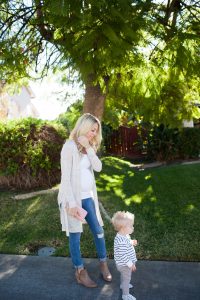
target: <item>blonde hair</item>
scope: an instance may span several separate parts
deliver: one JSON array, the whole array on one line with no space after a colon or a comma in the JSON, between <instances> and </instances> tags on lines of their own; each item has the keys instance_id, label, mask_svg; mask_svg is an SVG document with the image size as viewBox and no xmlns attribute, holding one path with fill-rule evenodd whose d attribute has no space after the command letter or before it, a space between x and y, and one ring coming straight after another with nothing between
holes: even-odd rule
<instances>
[{"instance_id":1,"label":"blonde hair","mask_svg":"<svg viewBox=\"0 0 200 300\"><path fill-rule=\"evenodd\" d=\"M83 147L78 143L78 137L85 135L91 130L92 126L96 123L98 124L98 129L97 134L94 138L90 143L96 152L97 150L100 146L102 138L102 135L101 124L98 118L93 115L89 113L85 113L78 119L73 130L72 131L69 138L75 141L78 147L79 151L81 151Z\"/></svg>"},{"instance_id":2,"label":"blonde hair","mask_svg":"<svg viewBox=\"0 0 200 300\"><path fill-rule=\"evenodd\" d=\"M122 227L126 227L128 222L132 222L130 223L134 224L134 214L131 213L127 211L128 212L123 211L119 211L115 213L112 218L112 223L116 231L119 231Z\"/></svg>"}]
</instances>

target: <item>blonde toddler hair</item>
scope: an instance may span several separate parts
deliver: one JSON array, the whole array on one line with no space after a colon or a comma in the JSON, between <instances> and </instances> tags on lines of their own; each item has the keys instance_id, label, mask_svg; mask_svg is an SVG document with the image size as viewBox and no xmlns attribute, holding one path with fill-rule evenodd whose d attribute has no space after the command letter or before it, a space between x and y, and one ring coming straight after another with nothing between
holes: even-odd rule
<instances>
[{"instance_id":1,"label":"blonde toddler hair","mask_svg":"<svg viewBox=\"0 0 200 300\"><path fill-rule=\"evenodd\" d=\"M78 119L73 130L72 131L69 138L73 140L77 143L80 152L81 150L81 148L78 142L78 137L85 135L91 130L92 126L96 123L98 124L98 130L97 135L96 135L91 143L91 145L94 149L96 152L100 146L102 138L102 135L101 124L98 118L93 115L89 113L85 113Z\"/></svg>"},{"instance_id":2,"label":"blonde toddler hair","mask_svg":"<svg viewBox=\"0 0 200 300\"><path fill-rule=\"evenodd\" d=\"M123 227L126 227L128 222L132 222L133 225L134 223L134 214L131 213L127 211L128 212L123 211L119 211L115 213L112 218L112 223L116 231L121 231L119 230Z\"/></svg>"}]
</instances>

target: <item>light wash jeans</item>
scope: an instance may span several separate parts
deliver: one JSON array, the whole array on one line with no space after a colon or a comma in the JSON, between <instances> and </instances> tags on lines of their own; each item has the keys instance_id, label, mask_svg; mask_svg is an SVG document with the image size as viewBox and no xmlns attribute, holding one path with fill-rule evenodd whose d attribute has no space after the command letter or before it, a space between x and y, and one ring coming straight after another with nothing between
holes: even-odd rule
<instances>
[{"instance_id":1,"label":"light wash jeans","mask_svg":"<svg viewBox=\"0 0 200 300\"><path fill-rule=\"evenodd\" d=\"M86 210L87 212L86 218L85 218L88 224L93 235L96 248L99 260L102 261L106 261L106 251L104 233L102 226L100 226L97 218L96 213L94 201L92 198L82 199L82 208ZM80 244L81 232L77 232L75 233L69 233L69 244L70 252L73 264L74 264L75 268L82 268L83 266L83 262L80 250Z\"/></svg>"}]
</instances>

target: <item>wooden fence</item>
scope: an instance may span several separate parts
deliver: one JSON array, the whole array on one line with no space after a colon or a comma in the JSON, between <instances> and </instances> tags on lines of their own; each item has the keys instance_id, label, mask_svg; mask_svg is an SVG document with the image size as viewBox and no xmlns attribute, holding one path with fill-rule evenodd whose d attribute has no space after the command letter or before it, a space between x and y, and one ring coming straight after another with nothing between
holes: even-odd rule
<instances>
[{"instance_id":1,"label":"wooden fence","mask_svg":"<svg viewBox=\"0 0 200 300\"><path fill-rule=\"evenodd\" d=\"M105 145L106 153L108 154L130 158L137 158L144 157L145 154L144 154L140 148L139 143L139 136L137 127L132 127L130 128L122 126L117 129L119 130L114 130L109 136L105 138L104 145Z\"/></svg>"}]
</instances>

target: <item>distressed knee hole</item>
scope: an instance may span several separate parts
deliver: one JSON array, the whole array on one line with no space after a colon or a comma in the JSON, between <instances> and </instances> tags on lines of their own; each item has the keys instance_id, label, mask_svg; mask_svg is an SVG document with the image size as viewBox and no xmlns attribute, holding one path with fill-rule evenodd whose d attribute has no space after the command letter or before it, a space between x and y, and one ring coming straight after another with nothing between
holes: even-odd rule
<instances>
[{"instance_id":1,"label":"distressed knee hole","mask_svg":"<svg viewBox=\"0 0 200 300\"><path fill-rule=\"evenodd\" d=\"M104 233L99 233L101 234L97 234L98 239L99 238L103 238L104 237Z\"/></svg>"}]
</instances>

